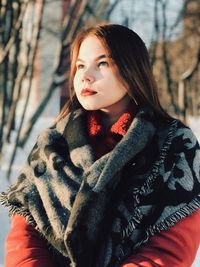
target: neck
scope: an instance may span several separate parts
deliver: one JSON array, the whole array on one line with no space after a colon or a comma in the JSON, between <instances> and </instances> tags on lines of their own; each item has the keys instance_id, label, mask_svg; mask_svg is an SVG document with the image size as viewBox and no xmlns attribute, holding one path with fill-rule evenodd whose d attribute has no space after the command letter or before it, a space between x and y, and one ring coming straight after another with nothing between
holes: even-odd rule
<instances>
[{"instance_id":1,"label":"neck","mask_svg":"<svg viewBox=\"0 0 200 267\"><path fill-rule=\"evenodd\" d=\"M118 102L109 107L102 109L101 110L101 114L103 118L103 126L107 128L114 124L127 109L131 106L131 107L133 110L137 110L137 108L136 104L132 101L128 95L125 96L125 97Z\"/></svg>"}]
</instances>

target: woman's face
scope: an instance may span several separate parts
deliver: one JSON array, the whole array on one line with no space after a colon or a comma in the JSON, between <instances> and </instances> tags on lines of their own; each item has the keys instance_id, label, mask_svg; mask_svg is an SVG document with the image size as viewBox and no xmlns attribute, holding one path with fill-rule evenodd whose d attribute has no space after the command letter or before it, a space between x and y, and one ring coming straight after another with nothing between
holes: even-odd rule
<instances>
[{"instance_id":1,"label":"woman's face","mask_svg":"<svg viewBox=\"0 0 200 267\"><path fill-rule=\"evenodd\" d=\"M83 41L80 47L78 57L76 63L76 71L73 82L76 95L78 100L85 110L100 110L111 113L125 108L128 104L128 97L126 89L122 83L119 80L113 70L112 65L114 63L107 53L105 49L97 37L93 36L87 36Z\"/></svg>"}]
</instances>

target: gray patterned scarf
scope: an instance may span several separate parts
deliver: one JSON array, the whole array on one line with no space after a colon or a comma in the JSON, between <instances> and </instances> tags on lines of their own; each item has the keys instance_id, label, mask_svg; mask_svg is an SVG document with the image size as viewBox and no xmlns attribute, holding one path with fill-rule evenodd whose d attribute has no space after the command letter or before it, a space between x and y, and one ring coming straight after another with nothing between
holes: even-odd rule
<instances>
[{"instance_id":1,"label":"gray patterned scarf","mask_svg":"<svg viewBox=\"0 0 200 267\"><path fill-rule=\"evenodd\" d=\"M141 109L135 117L126 134L113 150L95 161L93 150L89 142L86 124L86 113L80 109L71 113L53 127L46 130L40 135L28 158L27 162L16 182L7 192L1 194L1 203L9 207L10 213L18 213L26 217L29 223L33 224L36 228L52 247L62 262L61 266L68 266L67 261L74 267L92 267L96 266L107 267L117 267L127 257L136 252L138 248L152 236L161 231L169 228L183 218L200 208L200 150L199 145L191 130L175 119L165 120L157 120L153 111L149 109Z\"/></svg>"}]
</instances>

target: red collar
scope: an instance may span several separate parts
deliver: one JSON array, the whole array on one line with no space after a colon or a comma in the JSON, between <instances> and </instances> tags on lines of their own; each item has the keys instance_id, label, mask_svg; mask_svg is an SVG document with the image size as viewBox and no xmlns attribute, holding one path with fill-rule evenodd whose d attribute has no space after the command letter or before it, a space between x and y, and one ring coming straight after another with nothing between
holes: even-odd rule
<instances>
[{"instance_id":1,"label":"red collar","mask_svg":"<svg viewBox=\"0 0 200 267\"><path fill-rule=\"evenodd\" d=\"M137 112L137 110L135 107L131 107L126 110L120 117L110 128L107 133L117 134L122 136L123 137L126 133L134 117ZM105 130L103 129L102 118L101 113L98 111L91 111L88 116L88 120L89 136L92 137L105 134Z\"/></svg>"}]
</instances>

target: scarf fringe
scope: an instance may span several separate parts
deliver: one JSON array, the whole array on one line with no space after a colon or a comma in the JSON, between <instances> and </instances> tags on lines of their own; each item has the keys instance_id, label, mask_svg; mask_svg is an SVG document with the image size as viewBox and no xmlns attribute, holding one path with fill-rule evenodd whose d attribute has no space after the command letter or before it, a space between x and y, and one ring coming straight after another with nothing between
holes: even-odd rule
<instances>
[{"instance_id":1,"label":"scarf fringe","mask_svg":"<svg viewBox=\"0 0 200 267\"><path fill-rule=\"evenodd\" d=\"M148 191L151 187L157 176L159 171L159 167L163 164L165 158L170 145L171 145L174 134L177 128L177 121L175 120L173 120L170 127L169 131L163 146L161 149L160 156L158 160L153 164L151 173L146 181L143 185L143 186L135 190L134 189L133 196L134 198L137 203L139 204L139 195L142 195Z\"/></svg>"},{"instance_id":2,"label":"scarf fringe","mask_svg":"<svg viewBox=\"0 0 200 267\"><path fill-rule=\"evenodd\" d=\"M139 248L143 244L147 242L151 236L155 235L155 234L168 229L174 225L180 220L184 218L197 210L200 206L200 199L194 199L193 201L176 212L165 220L158 224L159 225L150 226L150 228L146 230L145 238L143 239L135 245L134 249ZM161 150L159 159L155 163L152 168L151 173L146 182L140 187L133 189L133 196L134 200L139 206L140 202L140 195L142 195L150 189L152 185L156 178L159 171L159 167L163 164L165 158L170 145L171 145L174 134L177 129L177 121L173 120L171 124L170 129L167 136L163 146ZM131 235L134 230L141 220L141 215L139 210L137 210L125 228L122 229L122 236L123 240ZM125 254L121 245L120 250L120 254L118 258L117 264L120 263Z\"/></svg>"},{"instance_id":3,"label":"scarf fringe","mask_svg":"<svg viewBox=\"0 0 200 267\"><path fill-rule=\"evenodd\" d=\"M134 251L138 249L141 245L143 245L148 242L149 238L160 232L164 230L167 230L181 220L185 218L200 208L200 194L198 197L193 200L187 205L183 207L172 215L168 217L165 221L160 222L158 225L150 226L146 231L143 239L134 246ZM124 257L128 257L128 254L125 253L122 246L120 246L119 249L120 251L116 264L117 267L120 266L121 263L124 258ZM133 225L137 218L135 219L131 219L129 223L126 228L130 230L131 229L131 225L132 223ZM123 238L128 236L133 232L129 231L129 235L123 236ZM125 229L122 230L125 231Z\"/></svg>"},{"instance_id":4,"label":"scarf fringe","mask_svg":"<svg viewBox=\"0 0 200 267\"><path fill-rule=\"evenodd\" d=\"M142 216L138 208L135 208L135 211L132 217L127 225L122 231L122 239L124 239L128 237L132 234L133 230L136 229L137 225L141 222Z\"/></svg>"},{"instance_id":5,"label":"scarf fringe","mask_svg":"<svg viewBox=\"0 0 200 267\"><path fill-rule=\"evenodd\" d=\"M20 215L24 217L25 217L26 221L30 224L34 226L36 225L34 220L30 213L26 208L15 206L15 205L10 203L7 198L7 194L3 192L3 193L0 194L0 204L5 207L8 208L9 214L9 216L16 214Z\"/></svg>"},{"instance_id":6,"label":"scarf fringe","mask_svg":"<svg viewBox=\"0 0 200 267\"><path fill-rule=\"evenodd\" d=\"M165 162L165 157L168 152L178 126L177 120L172 120L168 126L169 131L163 135L162 128L159 133L162 140L163 141L158 143L160 152L158 156L158 159L149 170L150 174L142 186L134 189L131 194L134 199L133 203L136 211L132 214L127 214L132 217L128 220L128 216L126 226L121 228L121 239L117 245L113 243L115 247L111 248L110 254L113 258L113 262L117 259L117 264L109 265L110 266L119 266L120 261L124 259L126 254L130 254L130 250L134 251L149 240L150 237L155 235L155 234L168 229L174 225L179 221L189 215L193 212L200 208L200 196L198 196L190 202L184 206L180 208L177 205L177 210L165 219L164 220L165 213L155 222L146 229L141 229L141 234L138 226L138 234L136 231L136 236L134 240L131 240L133 231L141 222L143 216L138 206L140 202L141 195L147 193L154 183L159 173L160 169ZM19 204L13 201L13 196L11 201L15 203L11 204L9 200L10 195L7 193L2 193L0 196L0 203L8 208L10 214L18 214L24 216L29 224L36 225L35 221L27 208L23 207L21 202L19 199ZM42 233L52 244L56 244L55 249L64 255L64 251L62 250L63 240L53 239L58 236L51 236L51 233L46 226L46 229L42 229ZM74 138L73 140L70 130L67 136L67 144L71 144L70 153L74 152ZM73 131L80 128L79 125L80 121L74 123ZM102 165L97 166L97 171L101 172ZM51 146L57 139L53 140L53 134L51 135L52 139ZM125 147L127 149L129 142L129 138ZM79 239L84 244L85 240ZM133 243L126 245L129 241ZM86 151L84 150L80 150L81 153ZM70 129L68 124L66 129ZM78 215L82 216L82 213L78 213ZM117 226L121 227L120 222ZM31 191L29 191L30 196L31 198ZM115 166L111 160L111 162L115 168ZM82 210L84 211L85 205ZM81 164L85 165L81 161ZM127 247L131 245L131 248ZM69 168L71 165L71 161L70 163ZM151 130L150 126L149 132ZM84 144L85 141L83 137ZM116 255L115 253L116 248Z\"/></svg>"},{"instance_id":7,"label":"scarf fringe","mask_svg":"<svg viewBox=\"0 0 200 267\"><path fill-rule=\"evenodd\" d=\"M168 229L173 226L179 221L183 219L191 214L200 208L200 194L198 197L193 200L188 204L180 209L170 216L164 221L161 222L157 225L152 226L148 229L147 230L147 236L149 237L155 235L155 234Z\"/></svg>"}]
</instances>

